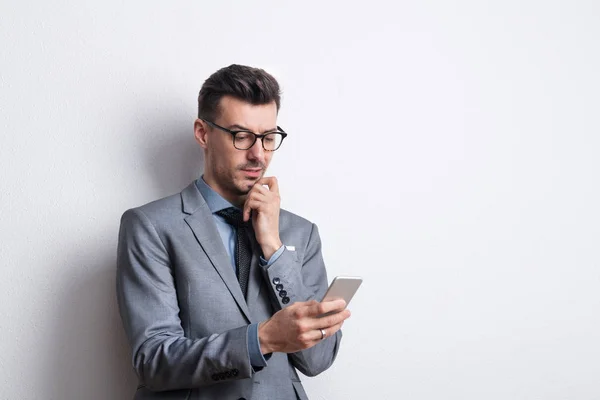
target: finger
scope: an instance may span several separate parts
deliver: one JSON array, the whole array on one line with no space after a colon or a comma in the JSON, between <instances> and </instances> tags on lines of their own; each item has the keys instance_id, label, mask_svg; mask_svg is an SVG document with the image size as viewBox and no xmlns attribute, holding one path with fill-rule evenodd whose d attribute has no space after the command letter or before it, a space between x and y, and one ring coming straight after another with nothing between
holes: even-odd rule
<instances>
[{"instance_id":1,"label":"finger","mask_svg":"<svg viewBox=\"0 0 600 400\"><path fill-rule=\"evenodd\" d=\"M305 302L296 302L293 304L294 308L293 310L288 306L289 311L293 313L294 318L301 319L305 317L310 315L314 306L320 304L314 300L310 300Z\"/></svg>"},{"instance_id":2,"label":"finger","mask_svg":"<svg viewBox=\"0 0 600 400\"><path fill-rule=\"evenodd\" d=\"M249 220L251 215L252 208L252 204L253 200L249 198L247 198L244 204L243 213L243 221L245 222Z\"/></svg>"},{"instance_id":3,"label":"finger","mask_svg":"<svg viewBox=\"0 0 600 400\"><path fill-rule=\"evenodd\" d=\"M253 199L251 199L246 201L247 208L248 208L251 210L262 211L263 207L264 207L265 203L264 201Z\"/></svg>"},{"instance_id":4,"label":"finger","mask_svg":"<svg viewBox=\"0 0 600 400\"><path fill-rule=\"evenodd\" d=\"M244 204L243 221L245 222L249 220L251 215L252 210L257 210L258 212L260 207L261 202L251 199L247 199L245 205Z\"/></svg>"},{"instance_id":5,"label":"finger","mask_svg":"<svg viewBox=\"0 0 600 400\"><path fill-rule=\"evenodd\" d=\"M334 313L336 314L331 314L324 317L316 318L311 319L307 326L311 329L326 329L332 327L341 323L347 319L350 315L349 311L345 310Z\"/></svg>"},{"instance_id":6,"label":"finger","mask_svg":"<svg viewBox=\"0 0 600 400\"><path fill-rule=\"evenodd\" d=\"M263 192L259 190L253 191L249 193L246 199L246 201L251 200L258 200L267 201L268 199L268 193L269 193L267 189L263 188L264 192Z\"/></svg>"},{"instance_id":7,"label":"finger","mask_svg":"<svg viewBox=\"0 0 600 400\"><path fill-rule=\"evenodd\" d=\"M268 187L265 187L265 184L261 183L259 181L252 187L251 192L260 193L264 195L267 195L269 192L270 191Z\"/></svg>"},{"instance_id":8,"label":"finger","mask_svg":"<svg viewBox=\"0 0 600 400\"><path fill-rule=\"evenodd\" d=\"M257 182L257 183L262 185L265 184L269 187L269 191L279 193L279 189L278 182L276 177L264 177Z\"/></svg>"},{"instance_id":9,"label":"finger","mask_svg":"<svg viewBox=\"0 0 600 400\"><path fill-rule=\"evenodd\" d=\"M264 190L264 191L268 191L268 188L264 186L267 184L261 184L262 179L259 179L251 188L249 194L253 193L254 192Z\"/></svg>"},{"instance_id":10,"label":"finger","mask_svg":"<svg viewBox=\"0 0 600 400\"><path fill-rule=\"evenodd\" d=\"M324 328L326 332L328 337L332 336L340 330L343 324L343 321L333 326L326 328Z\"/></svg>"},{"instance_id":11,"label":"finger","mask_svg":"<svg viewBox=\"0 0 600 400\"><path fill-rule=\"evenodd\" d=\"M251 214L251 210L256 207L251 207L254 201L259 199L265 201L266 197L256 188L256 184L248 194L245 201L243 209L243 221L248 221Z\"/></svg>"},{"instance_id":12,"label":"finger","mask_svg":"<svg viewBox=\"0 0 600 400\"><path fill-rule=\"evenodd\" d=\"M260 179L258 182L254 184L248 193L246 197L246 199L252 198L254 196L268 195L269 191L269 189L260 184Z\"/></svg>"},{"instance_id":13,"label":"finger","mask_svg":"<svg viewBox=\"0 0 600 400\"><path fill-rule=\"evenodd\" d=\"M341 329L343 322L341 322L337 324L329 327L316 329L312 331L313 345L332 336Z\"/></svg>"},{"instance_id":14,"label":"finger","mask_svg":"<svg viewBox=\"0 0 600 400\"><path fill-rule=\"evenodd\" d=\"M327 313L331 312L335 312L343 310L346 306L346 302L342 299L338 299L334 300L317 303L312 305L311 310L311 316L318 316Z\"/></svg>"},{"instance_id":15,"label":"finger","mask_svg":"<svg viewBox=\"0 0 600 400\"><path fill-rule=\"evenodd\" d=\"M243 221L245 222L249 219L251 211L251 209L248 203L248 201L247 200L244 204L243 211Z\"/></svg>"},{"instance_id":16,"label":"finger","mask_svg":"<svg viewBox=\"0 0 600 400\"><path fill-rule=\"evenodd\" d=\"M335 326L343 322L350 317L351 314L349 310L345 309L334 314L329 315L325 317L319 318L315 320L315 327L319 329L327 329L331 327Z\"/></svg>"}]
</instances>

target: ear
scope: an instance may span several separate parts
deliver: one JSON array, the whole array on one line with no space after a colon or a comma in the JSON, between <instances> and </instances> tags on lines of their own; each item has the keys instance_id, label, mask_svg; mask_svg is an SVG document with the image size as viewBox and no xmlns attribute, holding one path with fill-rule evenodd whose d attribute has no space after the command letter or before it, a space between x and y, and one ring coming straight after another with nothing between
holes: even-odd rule
<instances>
[{"instance_id":1,"label":"ear","mask_svg":"<svg viewBox=\"0 0 600 400\"><path fill-rule=\"evenodd\" d=\"M199 119L196 119L194 125L194 133L195 139L200 145L205 150L208 146L207 142L208 138L207 131L207 126L205 122Z\"/></svg>"}]
</instances>

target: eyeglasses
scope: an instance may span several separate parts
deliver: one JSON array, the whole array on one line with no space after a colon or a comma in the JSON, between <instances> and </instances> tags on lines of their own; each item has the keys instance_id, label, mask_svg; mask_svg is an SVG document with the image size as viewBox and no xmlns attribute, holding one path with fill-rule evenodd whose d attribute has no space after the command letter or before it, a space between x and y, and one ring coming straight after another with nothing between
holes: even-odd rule
<instances>
[{"instance_id":1,"label":"eyeglasses","mask_svg":"<svg viewBox=\"0 0 600 400\"><path fill-rule=\"evenodd\" d=\"M210 121L200 118L204 122L213 127L228 133L232 135L233 143L234 147L239 150L248 150L253 146L259 137L261 140L262 146L265 151L274 151L278 149L287 135L278 125L277 127L277 131L270 132L260 135L250 131L244 130L239 130L233 131L218 125Z\"/></svg>"}]
</instances>

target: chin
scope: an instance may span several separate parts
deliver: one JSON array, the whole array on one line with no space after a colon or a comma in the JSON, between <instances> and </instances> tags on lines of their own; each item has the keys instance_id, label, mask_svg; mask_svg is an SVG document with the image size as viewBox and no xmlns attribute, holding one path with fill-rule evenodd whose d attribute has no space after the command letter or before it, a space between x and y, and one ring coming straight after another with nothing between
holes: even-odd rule
<instances>
[{"instance_id":1,"label":"chin","mask_svg":"<svg viewBox=\"0 0 600 400\"><path fill-rule=\"evenodd\" d=\"M247 194L258 181L263 178L265 172L263 169L262 173L257 178L246 176L242 171L238 171L233 177L233 185L237 190L239 194L243 195Z\"/></svg>"},{"instance_id":2,"label":"chin","mask_svg":"<svg viewBox=\"0 0 600 400\"><path fill-rule=\"evenodd\" d=\"M250 191L254 185L255 183L254 181L244 180L245 181L237 182L234 186L237 191L239 195L247 195Z\"/></svg>"}]
</instances>

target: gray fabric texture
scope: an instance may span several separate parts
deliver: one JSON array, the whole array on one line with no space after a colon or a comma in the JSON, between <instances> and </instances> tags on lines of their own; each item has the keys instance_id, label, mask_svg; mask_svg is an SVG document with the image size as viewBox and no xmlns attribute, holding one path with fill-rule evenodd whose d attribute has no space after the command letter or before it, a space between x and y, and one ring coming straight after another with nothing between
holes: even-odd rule
<instances>
[{"instance_id":1,"label":"gray fabric texture","mask_svg":"<svg viewBox=\"0 0 600 400\"><path fill-rule=\"evenodd\" d=\"M255 372L250 364L247 340L248 325L266 320L275 312L296 302L322 298L327 288L327 278L317 226L302 218L284 210L280 211L280 237L284 244L295 247L295 251L286 250L271 266L262 267L259 262L260 250L254 237L250 238L253 249L246 299L243 294L210 211L196 186L193 182L182 192L127 211L122 215L119 236L117 262L117 298L122 319L132 352L132 363L140 382L134 399L307 399L296 370L313 377L330 367L336 356L342 336L341 331L309 349L292 354L274 353L265 368ZM290 300L287 304L282 303L274 282L282 284Z\"/></svg>"}]
</instances>

